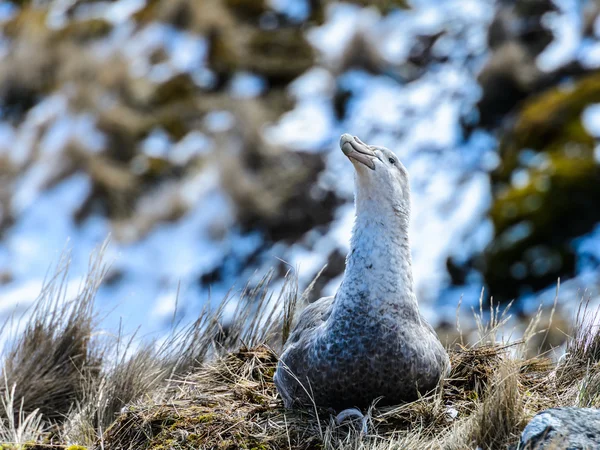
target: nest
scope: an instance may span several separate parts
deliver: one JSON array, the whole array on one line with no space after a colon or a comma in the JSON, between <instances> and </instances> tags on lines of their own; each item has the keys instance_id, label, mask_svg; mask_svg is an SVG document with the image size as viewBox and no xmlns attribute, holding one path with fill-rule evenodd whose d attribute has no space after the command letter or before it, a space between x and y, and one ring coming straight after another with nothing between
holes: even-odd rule
<instances>
[{"instance_id":1,"label":"nest","mask_svg":"<svg viewBox=\"0 0 600 450\"><path fill-rule=\"evenodd\" d=\"M320 441L314 437L320 434L315 412L285 411L272 381L278 358L268 346L258 346L251 349L243 348L226 356L184 379L172 382L165 396L168 400L158 404L140 404L129 407L105 433L103 445L105 449L159 449L178 448L183 449L216 448L225 450L243 448L262 450L287 447L290 441L294 448L318 448Z\"/></svg>"},{"instance_id":2,"label":"nest","mask_svg":"<svg viewBox=\"0 0 600 450\"><path fill-rule=\"evenodd\" d=\"M510 346L489 344L471 348L459 347L451 352L452 371L439 390L414 402L394 407L379 408L375 405L368 413L370 431L365 435L361 434L359 426L352 423L337 425L332 418L332 411L314 407L303 410L285 410L272 380L278 360L275 351L263 345L232 352L182 379L170 382L168 389L160 394L165 401L148 400L128 407L104 435L102 445L107 450L135 449L144 450L216 448L225 450L243 448L261 450L285 448L297 450L332 448L344 448L353 441L351 448L369 448L377 442L400 443L406 448L428 445L432 448L460 448L464 445L488 443L484 448L497 448L515 441L526 422L542 405L553 406L546 385L552 374L550 361L541 359L520 361L511 357ZM496 415L508 421L510 430L501 430L503 436L482 434L482 426Z\"/></svg>"}]
</instances>

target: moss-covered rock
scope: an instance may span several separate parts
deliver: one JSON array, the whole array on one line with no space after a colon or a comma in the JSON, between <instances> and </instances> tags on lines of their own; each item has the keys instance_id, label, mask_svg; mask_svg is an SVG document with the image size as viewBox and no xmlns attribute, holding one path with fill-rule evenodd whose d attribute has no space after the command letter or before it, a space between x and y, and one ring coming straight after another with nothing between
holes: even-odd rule
<instances>
[{"instance_id":1,"label":"moss-covered rock","mask_svg":"<svg viewBox=\"0 0 600 450\"><path fill-rule=\"evenodd\" d=\"M572 239L591 230L600 217L596 199L600 198L600 167L594 156L595 139L584 129L581 114L590 103L600 102L600 75L592 75L576 82L568 88L557 87L527 101L517 115L512 129L505 135L500 148L501 164L492 176L495 199L490 211L495 230L495 238L485 252L484 276L493 296L500 300L509 300L521 294L545 288L555 282L558 277L573 276L575 268L575 256Z\"/></svg>"}]
</instances>

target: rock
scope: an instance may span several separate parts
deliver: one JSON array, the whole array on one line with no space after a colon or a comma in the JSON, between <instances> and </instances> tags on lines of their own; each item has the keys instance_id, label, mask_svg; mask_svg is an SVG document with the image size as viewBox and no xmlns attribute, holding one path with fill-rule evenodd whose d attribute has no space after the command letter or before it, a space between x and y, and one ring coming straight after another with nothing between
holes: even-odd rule
<instances>
[{"instance_id":1,"label":"rock","mask_svg":"<svg viewBox=\"0 0 600 450\"><path fill-rule=\"evenodd\" d=\"M570 450L581 449L595 449L600 448L600 410L593 408L562 407L548 409L537 414L524 429L518 448L530 450L557 448Z\"/></svg>"}]
</instances>

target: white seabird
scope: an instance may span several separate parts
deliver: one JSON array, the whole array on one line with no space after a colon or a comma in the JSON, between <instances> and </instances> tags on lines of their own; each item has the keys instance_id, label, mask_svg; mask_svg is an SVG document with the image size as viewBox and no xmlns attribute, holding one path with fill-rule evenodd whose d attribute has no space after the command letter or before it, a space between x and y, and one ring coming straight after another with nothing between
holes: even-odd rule
<instances>
[{"instance_id":1,"label":"white seabird","mask_svg":"<svg viewBox=\"0 0 600 450\"><path fill-rule=\"evenodd\" d=\"M379 404L396 404L416 399L419 395L435 389L450 367L448 354L433 329L420 314L413 284L411 253L408 235L410 216L410 189L407 171L395 154L386 148L369 145L348 134L343 134L340 141L340 148L354 165L356 190L355 195L356 218L352 233L351 250L347 257L343 281L334 297L323 298L311 304L301 313L280 358L274 380L286 408L299 404L313 404L338 410L350 408L366 408L379 398Z\"/></svg>"}]
</instances>

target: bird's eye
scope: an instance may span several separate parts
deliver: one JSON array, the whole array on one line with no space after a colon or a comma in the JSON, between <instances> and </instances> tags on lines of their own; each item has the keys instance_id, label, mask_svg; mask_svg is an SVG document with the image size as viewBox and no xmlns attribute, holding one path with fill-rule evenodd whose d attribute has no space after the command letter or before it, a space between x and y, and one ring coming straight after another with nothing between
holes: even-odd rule
<instances>
[{"instance_id":1,"label":"bird's eye","mask_svg":"<svg viewBox=\"0 0 600 450\"><path fill-rule=\"evenodd\" d=\"M397 161L393 158L389 158L389 162L392 164L395 164L396 162Z\"/></svg>"}]
</instances>

